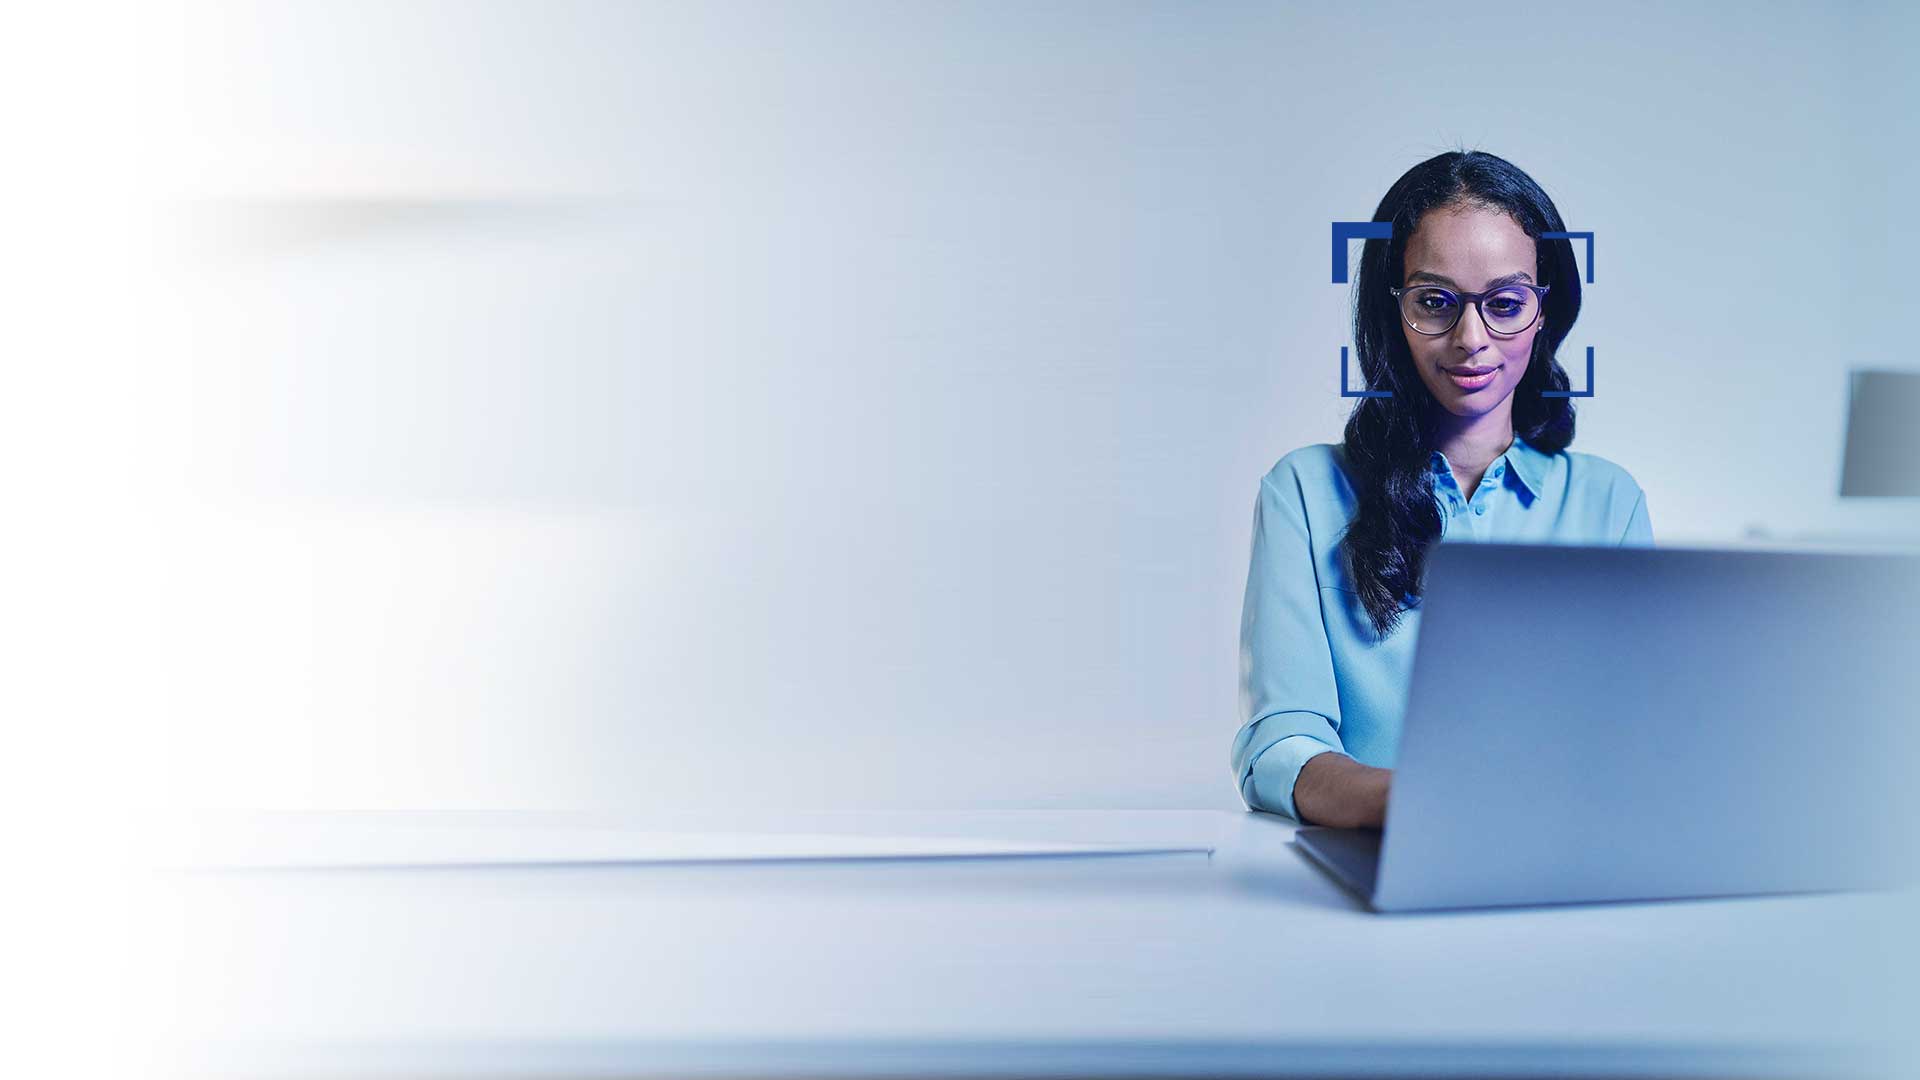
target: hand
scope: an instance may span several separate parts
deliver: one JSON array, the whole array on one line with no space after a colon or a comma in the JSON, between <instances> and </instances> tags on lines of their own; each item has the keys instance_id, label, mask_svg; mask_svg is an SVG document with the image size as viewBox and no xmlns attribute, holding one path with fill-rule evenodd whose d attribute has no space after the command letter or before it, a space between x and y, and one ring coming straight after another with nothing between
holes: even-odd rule
<instances>
[{"instance_id":1,"label":"hand","mask_svg":"<svg viewBox=\"0 0 1920 1080\"><path fill-rule=\"evenodd\" d=\"M1393 770L1365 765L1340 752L1325 752L1309 759L1296 778L1294 797L1295 807L1301 822L1345 828L1383 826Z\"/></svg>"}]
</instances>

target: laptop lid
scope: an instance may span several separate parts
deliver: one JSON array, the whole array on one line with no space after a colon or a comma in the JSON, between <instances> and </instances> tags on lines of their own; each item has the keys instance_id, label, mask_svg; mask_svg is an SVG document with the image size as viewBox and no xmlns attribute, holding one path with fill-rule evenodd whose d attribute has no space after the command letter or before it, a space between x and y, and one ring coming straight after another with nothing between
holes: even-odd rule
<instances>
[{"instance_id":1,"label":"laptop lid","mask_svg":"<svg viewBox=\"0 0 1920 1080\"><path fill-rule=\"evenodd\" d=\"M1292 842L1306 855L1364 902L1371 903L1377 875L1381 835L1380 830L1371 828L1340 828L1309 826L1295 830Z\"/></svg>"},{"instance_id":2,"label":"laptop lid","mask_svg":"<svg viewBox=\"0 0 1920 1080\"><path fill-rule=\"evenodd\" d=\"M1382 910L1696 896L1898 885L1910 880L1915 859L1920 698L1920 555L1442 542L1431 548L1421 623L1372 905Z\"/></svg>"}]
</instances>

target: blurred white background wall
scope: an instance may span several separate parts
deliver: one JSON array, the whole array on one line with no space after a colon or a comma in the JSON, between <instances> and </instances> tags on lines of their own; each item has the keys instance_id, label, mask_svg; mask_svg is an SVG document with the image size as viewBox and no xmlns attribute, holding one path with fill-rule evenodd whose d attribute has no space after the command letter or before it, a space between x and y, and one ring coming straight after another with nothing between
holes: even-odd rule
<instances>
[{"instance_id":1,"label":"blurred white background wall","mask_svg":"<svg viewBox=\"0 0 1920 1080\"><path fill-rule=\"evenodd\" d=\"M167 806L672 808L1239 806L1226 759L1236 717L1236 638L1257 478L1290 448L1341 437L1337 360L1350 297L1327 280L1328 222L1364 218L1405 168L1445 148L1485 148L1532 172L1574 228L1596 232L1596 281L1562 359L1580 385L1585 345L1597 349L1597 396L1580 402L1577 448L1620 462L1645 486L1659 543L1734 543L1746 532L1913 533L1913 502L1838 498L1848 368L1920 369L1910 345L1919 18L1911 6L1531 5L1519 9L1216 3L315 3L144 8L105 29L138 74L97 110L138 137L140 153L94 159L96 197L149 209L155 244L114 267L59 341L92 343L83 360L23 372L14 437L37 452L36 491L62 523L35 553L47 634L86 643L86 659L43 671L47 700L98 705L72 737L146 800Z\"/></svg>"}]
</instances>

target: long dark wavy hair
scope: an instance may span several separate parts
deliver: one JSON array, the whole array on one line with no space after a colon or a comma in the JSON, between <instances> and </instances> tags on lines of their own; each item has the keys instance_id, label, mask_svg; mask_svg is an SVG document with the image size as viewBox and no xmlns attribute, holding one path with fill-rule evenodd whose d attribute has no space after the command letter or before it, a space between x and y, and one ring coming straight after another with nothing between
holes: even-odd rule
<instances>
[{"instance_id":1,"label":"long dark wavy hair","mask_svg":"<svg viewBox=\"0 0 1920 1080\"><path fill-rule=\"evenodd\" d=\"M1344 450L1350 480L1357 494L1357 509L1340 542L1341 557L1376 633L1385 638L1420 597L1427 552L1444 528L1428 461L1436 445L1438 403L1419 376L1403 333L1400 308L1388 288L1403 285L1405 246L1429 210L1464 204L1505 211L1536 241L1536 282L1549 287L1527 370L1513 393L1512 422L1516 434L1545 453L1556 453L1573 442L1576 415L1570 398L1541 396L1544 389L1568 390L1570 382L1555 354L1576 320L1581 303L1580 277L1571 244L1567 239L1541 239L1541 233L1566 230L1552 200L1524 171L1498 156L1478 151L1452 151L1430 158L1407 171L1385 194L1371 220L1393 223L1391 238L1366 240L1354 285L1354 341L1359 365L1369 390L1390 390L1393 396L1360 398L1345 425Z\"/></svg>"}]
</instances>

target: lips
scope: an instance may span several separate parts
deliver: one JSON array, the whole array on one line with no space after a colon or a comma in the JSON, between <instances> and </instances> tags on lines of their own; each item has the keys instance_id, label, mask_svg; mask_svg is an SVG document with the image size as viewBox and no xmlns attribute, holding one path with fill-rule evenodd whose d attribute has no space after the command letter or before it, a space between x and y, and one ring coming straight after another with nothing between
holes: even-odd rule
<instances>
[{"instance_id":1,"label":"lips","mask_svg":"<svg viewBox=\"0 0 1920 1080\"><path fill-rule=\"evenodd\" d=\"M1471 393L1490 386L1494 383L1494 374L1500 365L1479 367L1446 368L1450 381L1458 388L1465 392Z\"/></svg>"}]
</instances>

